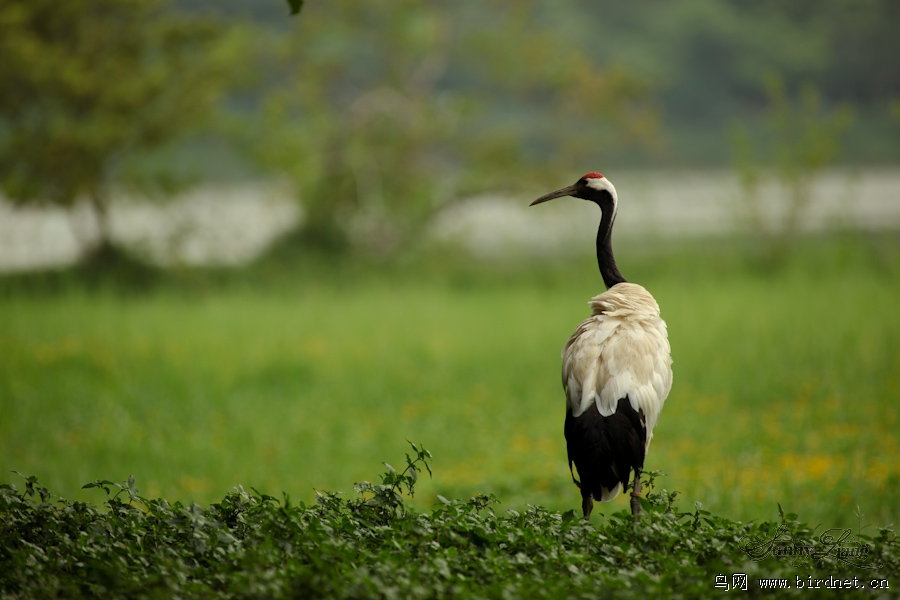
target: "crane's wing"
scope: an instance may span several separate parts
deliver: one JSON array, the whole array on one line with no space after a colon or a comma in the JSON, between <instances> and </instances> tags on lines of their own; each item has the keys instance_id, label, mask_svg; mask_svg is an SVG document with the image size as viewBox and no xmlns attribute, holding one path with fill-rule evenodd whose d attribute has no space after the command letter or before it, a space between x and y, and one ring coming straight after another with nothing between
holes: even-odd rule
<instances>
[{"instance_id":1,"label":"crane's wing","mask_svg":"<svg viewBox=\"0 0 900 600\"><path fill-rule=\"evenodd\" d=\"M647 447L672 384L671 356L665 324L660 317L658 305L644 288L635 284L622 283L591 300L591 304L594 314L579 325L568 341L563 351L562 379L569 409L576 419L595 403L601 416L608 417L616 412L619 400L627 397L635 412L643 411L646 421Z\"/></svg>"}]
</instances>

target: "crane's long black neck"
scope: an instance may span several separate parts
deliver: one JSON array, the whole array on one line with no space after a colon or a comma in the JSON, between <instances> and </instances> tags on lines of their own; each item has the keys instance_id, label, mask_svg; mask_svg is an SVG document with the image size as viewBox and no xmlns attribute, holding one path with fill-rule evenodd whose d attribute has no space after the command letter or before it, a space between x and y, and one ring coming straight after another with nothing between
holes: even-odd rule
<instances>
[{"instance_id":1,"label":"crane's long black neck","mask_svg":"<svg viewBox=\"0 0 900 600\"><path fill-rule=\"evenodd\" d=\"M602 216L598 231L596 243L597 257L599 269L604 282L608 289L619 283L627 282L617 267L612 247L611 239L616 210L612 198L608 193L604 192L607 197L597 202L602 211Z\"/></svg>"}]
</instances>

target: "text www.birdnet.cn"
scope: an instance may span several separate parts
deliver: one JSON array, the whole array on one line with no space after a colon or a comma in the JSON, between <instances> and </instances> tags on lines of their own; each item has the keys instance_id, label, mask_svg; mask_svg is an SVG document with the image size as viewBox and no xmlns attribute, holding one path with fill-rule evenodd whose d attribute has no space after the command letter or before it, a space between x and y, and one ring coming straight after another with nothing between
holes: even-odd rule
<instances>
[{"instance_id":1,"label":"text www.birdnet.cn","mask_svg":"<svg viewBox=\"0 0 900 600\"><path fill-rule=\"evenodd\" d=\"M889 579L871 578L837 578L833 576L824 578L810 576L802 577L798 575L791 578L759 578L755 580L755 587L759 589L866 589L873 589L884 590L891 589ZM730 577L720 573L715 577L714 588L724 591L748 591L753 585L746 573L731 573Z\"/></svg>"}]
</instances>

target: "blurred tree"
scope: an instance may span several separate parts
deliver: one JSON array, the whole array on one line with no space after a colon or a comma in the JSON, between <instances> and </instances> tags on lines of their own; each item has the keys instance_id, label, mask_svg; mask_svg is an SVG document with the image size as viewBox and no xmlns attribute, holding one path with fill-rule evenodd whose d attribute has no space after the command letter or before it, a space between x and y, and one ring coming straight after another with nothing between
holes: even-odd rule
<instances>
[{"instance_id":1,"label":"blurred tree","mask_svg":"<svg viewBox=\"0 0 900 600\"><path fill-rule=\"evenodd\" d=\"M91 203L100 236L95 251L111 248L108 214L111 183L122 180L120 167L125 157L161 146L204 120L220 93L224 82L222 67L229 59L215 43L222 38L222 28L211 20L167 13L164 0L5 0L0 6L0 170L0 186L9 197L19 203L42 202L68 207L83 198Z\"/></svg>"},{"instance_id":2,"label":"blurred tree","mask_svg":"<svg viewBox=\"0 0 900 600\"><path fill-rule=\"evenodd\" d=\"M612 149L651 145L659 115L646 84L622 69L599 67L563 30L545 27L538 3L503 0L478 4L425 3L405 0L386 6L346 0L308 5L293 34L261 53L258 70L269 86L257 115L244 130L246 146L263 167L288 177L295 185L306 217L294 241L335 252L358 246L371 252L387 253L414 239L433 215L463 195L497 189L511 190L560 166L567 172L595 169L595 158ZM570 2L558 10L578 8Z\"/></svg>"},{"instance_id":3,"label":"blurred tree","mask_svg":"<svg viewBox=\"0 0 900 600\"><path fill-rule=\"evenodd\" d=\"M748 129L739 123L732 126L731 137L735 165L743 191L745 214L753 232L769 234L772 241L769 258L781 258L788 240L797 234L803 214L811 200L811 185L813 176L836 160L839 154L842 140L854 118L852 111L845 106L829 111L823 108L819 91L810 83L803 85L799 91L799 99L791 100L782 77L770 72L763 82L769 98L766 114L767 134L758 145ZM767 223L763 212L772 207L759 201L759 187L764 174L775 174L784 194L781 218Z\"/></svg>"}]
</instances>

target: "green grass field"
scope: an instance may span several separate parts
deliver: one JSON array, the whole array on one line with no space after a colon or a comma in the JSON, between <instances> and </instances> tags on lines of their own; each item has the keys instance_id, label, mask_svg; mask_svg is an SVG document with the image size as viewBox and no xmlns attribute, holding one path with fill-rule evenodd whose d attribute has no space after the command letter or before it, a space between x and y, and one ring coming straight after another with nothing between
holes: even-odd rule
<instances>
[{"instance_id":1,"label":"green grass field","mask_svg":"<svg viewBox=\"0 0 900 600\"><path fill-rule=\"evenodd\" d=\"M15 482L11 469L36 476L57 494L99 501L96 490L78 489L98 477L120 481L133 474L143 495L208 503L238 484L309 501L315 489L352 492L352 484L379 471L382 459L401 462L407 439L424 443L434 454L435 479L421 482L416 502L431 507L438 492L454 498L494 492L506 508L521 509L527 503L558 509L578 508L579 498L567 470L562 426L565 409L559 376L560 348L603 286L589 256L570 264L476 265L421 259L404 267L355 265L302 270L290 281L255 276L197 287L175 280L140 294L72 286L60 292L33 292L6 285L0 303L0 481ZM745 520L777 516L776 501L812 524L857 526L857 504L869 523L888 524L900 518L900 445L898 441L900 381L900 237L806 239L776 269L744 256L745 243L660 244L651 250L623 241L619 260L626 277L647 287L660 303L673 348L675 381L651 448L646 467L669 474L660 485L725 516ZM628 502L621 498L602 510L620 510Z\"/></svg>"}]
</instances>

